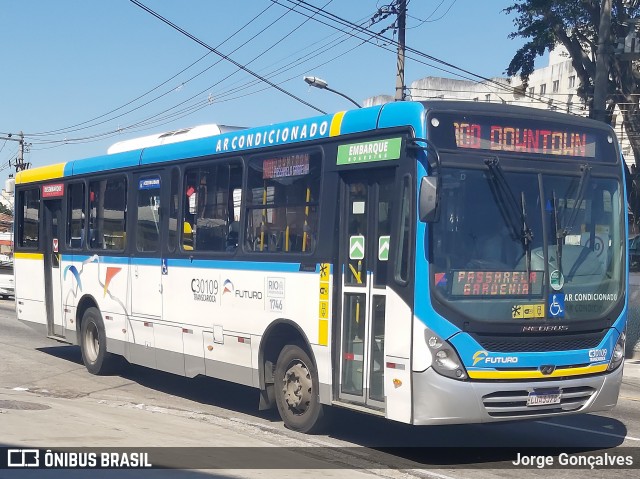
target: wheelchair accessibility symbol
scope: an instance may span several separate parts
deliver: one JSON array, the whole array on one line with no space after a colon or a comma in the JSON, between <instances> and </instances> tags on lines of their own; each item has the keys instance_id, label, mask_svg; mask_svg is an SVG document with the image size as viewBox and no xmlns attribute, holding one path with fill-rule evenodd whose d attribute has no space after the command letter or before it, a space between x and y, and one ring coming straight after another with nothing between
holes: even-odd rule
<instances>
[{"instance_id":1,"label":"wheelchair accessibility symbol","mask_svg":"<svg viewBox=\"0 0 640 479\"><path fill-rule=\"evenodd\" d=\"M556 293L549 296L549 313L551 317L556 318L563 318L564 316L565 307L564 303L565 299L565 295L562 293Z\"/></svg>"}]
</instances>

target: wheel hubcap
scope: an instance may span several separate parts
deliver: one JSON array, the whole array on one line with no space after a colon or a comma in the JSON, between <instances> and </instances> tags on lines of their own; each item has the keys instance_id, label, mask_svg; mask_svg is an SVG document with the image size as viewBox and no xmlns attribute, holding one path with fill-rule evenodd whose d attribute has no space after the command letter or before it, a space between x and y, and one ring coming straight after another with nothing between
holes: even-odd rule
<instances>
[{"instance_id":1,"label":"wheel hubcap","mask_svg":"<svg viewBox=\"0 0 640 479\"><path fill-rule=\"evenodd\" d=\"M97 360L99 349L100 349L98 332L96 325L92 322L87 327L85 336L84 340L85 348L85 353L88 360L93 363Z\"/></svg>"},{"instance_id":2,"label":"wheel hubcap","mask_svg":"<svg viewBox=\"0 0 640 479\"><path fill-rule=\"evenodd\" d=\"M297 414L303 414L308 410L312 396L312 382L309 370L304 363L299 362L292 365L286 372L283 379L283 392L285 401L291 410Z\"/></svg>"}]
</instances>

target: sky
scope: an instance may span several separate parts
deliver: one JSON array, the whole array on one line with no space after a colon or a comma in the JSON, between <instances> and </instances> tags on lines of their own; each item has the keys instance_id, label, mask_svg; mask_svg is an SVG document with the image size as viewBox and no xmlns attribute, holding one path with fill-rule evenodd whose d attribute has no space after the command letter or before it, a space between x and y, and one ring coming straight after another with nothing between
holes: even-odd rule
<instances>
[{"instance_id":1,"label":"sky","mask_svg":"<svg viewBox=\"0 0 640 479\"><path fill-rule=\"evenodd\" d=\"M105 154L109 145L124 140L209 123L249 127L316 116L318 111L264 83L158 19L129 0L0 0L0 33L4 64L0 78L0 138L23 131L29 146L24 159L36 167ZM336 21L336 16L380 32L392 22L390 18L368 26L373 14L390 0L305 0L335 17L325 18L299 6L291 10L298 0L140 0L143 4L193 36L313 106L329 113L354 107L348 101L333 93L309 87L302 79L306 74L327 80L329 86L360 102L374 95L395 93L396 47L360 34ZM514 29L513 18L502 11L515 0L409 0L406 39L407 46L484 77L503 76L511 58L525 40L507 38ZM457 70L441 71L438 63L414 56L406 61L405 83L429 76L459 78ZM18 142L0 140L0 181L16 170L8 164L17 156Z\"/></svg>"}]
</instances>

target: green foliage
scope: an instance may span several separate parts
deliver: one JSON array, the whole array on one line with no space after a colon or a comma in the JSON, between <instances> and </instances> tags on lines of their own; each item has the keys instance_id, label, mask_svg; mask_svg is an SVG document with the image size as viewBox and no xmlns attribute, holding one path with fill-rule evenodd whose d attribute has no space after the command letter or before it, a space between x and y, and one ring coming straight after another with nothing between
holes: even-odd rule
<instances>
[{"instance_id":1,"label":"green foliage","mask_svg":"<svg viewBox=\"0 0 640 479\"><path fill-rule=\"evenodd\" d=\"M510 38L524 38L527 42L517 50L505 72L511 76L519 75L525 84L533 71L536 58L560 45L565 46L579 82L578 95L590 105L592 99L596 68L596 54L598 50L601 7L601 0L517 0L503 12L515 16L514 23L516 30L510 34ZM613 54L615 46L629 33L630 20L640 18L640 2L621 0L612 0L611 25L609 34L603 43L610 53L608 66L609 77L606 109L610 120L615 107L619 105L637 164L640 160L640 107L637 100L640 93L640 54L636 59Z\"/></svg>"},{"instance_id":2,"label":"green foliage","mask_svg":"<svg viewBox=\"0 0 640 479\"><path fill-rule=\"evenodd\" d=\"M4 204L0 203L0 213L6 214L12 216L13 216L13 213L10 208L6 207Z\"/></svg>"}]
</instances>

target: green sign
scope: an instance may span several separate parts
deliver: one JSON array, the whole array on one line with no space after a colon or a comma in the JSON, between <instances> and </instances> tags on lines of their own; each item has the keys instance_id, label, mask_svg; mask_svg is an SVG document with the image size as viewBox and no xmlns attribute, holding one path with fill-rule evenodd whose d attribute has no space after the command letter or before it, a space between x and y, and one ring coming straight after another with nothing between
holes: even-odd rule
<instances>
[{"instance_id":1,"label":"green sign","mask_svg":"<svg viewBox=\"0 0 640 479\"><path fill-rule=\"evenodd\" d=\"M350 236L349 247L349 259L354 260L360 260L364 259L365 251L365 237L361 235Z\"/></svg>"},{"instance_id":2,"label":"green sign","mask_svg":"<svg viewBox=\"0 0 640 479\"><path fill-rule=\"evenodd\" d=\"M400 155L402 140L401 138L393 138L367 142L343 145L338 146L337 165L346 165L399 159Z\"/></svg>"},{"instance_id":3,"label":"green sign","mask_svg":"<svg viewBox=\"0 0 640 479\"><path fill-rule=\"evenodd\" d=\"M380 236L379 238L378 259L381 261L388 261L389 254L390 240L390 236Z\"/></svg>"}]
</instances>

